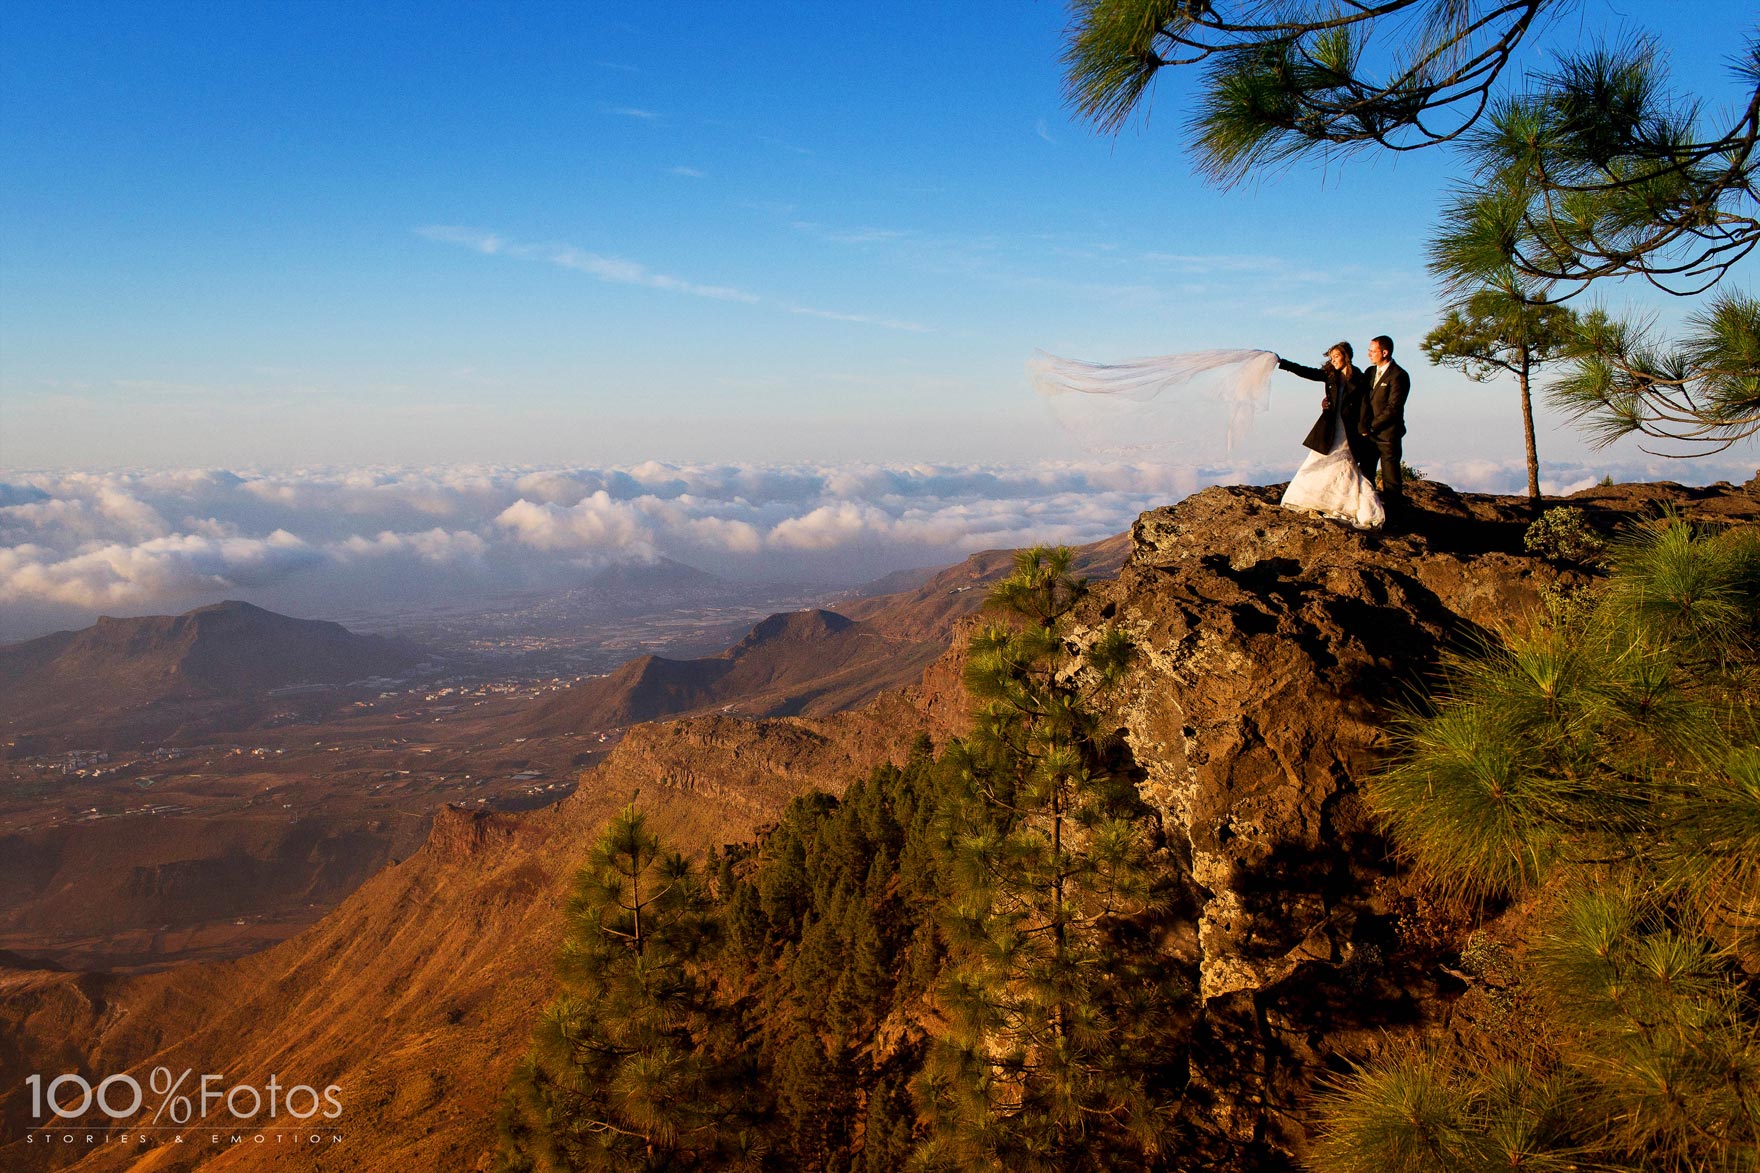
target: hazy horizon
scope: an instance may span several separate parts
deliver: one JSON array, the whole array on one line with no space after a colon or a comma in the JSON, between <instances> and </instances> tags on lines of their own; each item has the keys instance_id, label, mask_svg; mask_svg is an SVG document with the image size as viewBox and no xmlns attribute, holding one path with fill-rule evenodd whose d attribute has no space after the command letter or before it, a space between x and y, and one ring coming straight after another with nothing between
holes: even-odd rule
<instances>
[{"instance_id":1,"label":"hazy horizon","mask_svg":"<svg viewBox=\"0 0 1760 1173\"><path fill-rule=\"evenodd\" d=\"M733 580L849 587L901 569L953 563L978 550L1042 543L1082 544L1126 531L1138 514L1215 483L1273 483L1288 478L1287 464L1265 459L1264 428L1239 461L1209 468L1089 460L1016 465L691 465L648 462L622 467L443 466L343 469L7 473L0 488L0 641L15 641L90 622L97 616L177 612L232 597L312 619L566 587L613 563L667 557ZM1610 475L1619 480L1747 480L1756 474L1751 459L1741 454L1684 463L1653 458L1548 463L1542 487L1554 495L1583 489ZM1519 461L1420 459L1426 474L1467 491L1520 492L1526 475Z\"/></svg>"},{"instance_id":2,"label":"hazy horizon","mask_svg":"<svg viewBox=\"0 0 1760 1173\"><path fill-rule=\"evenodd\" d=\"M400 602L557 585L604 561L660 553L733 578L850 584L992 546L1100 539L1204 483L1287 480L1316 407L1316 386L1279 374L1249 444L1230 453L1221 430L1194 421L1184 442L1118 460L1082 451L1030 392L1022 366L1035 349L1100 361L1215 347L1255 347L1314 362L1334 339L1393 333L1413 378L1406 457L1459 489L1509 491L1523 484L1516 390L1428 367L1416 344L1440 313L1423 248L1457 161L1446 151L1352 157L1268 172L1225 192L1192 175L1177 120L1188 79L1162 81L1151 117L1107 138L1073 118L1061 100L1062 7L900 5L863 11L764 5L631 15L535 4L512 9L445 3L416 10L15 4L0 12L0 410L0 639L18 639L96 616L177 611L230 596L319 617L360 599ZM1615 479L1747 480L1756 446L1670 464L1625 443L1598 452L1541 406L1542 485L1555 492ZM1714 109L1741 95L1718 46L1748 30L1747 7L1722 1L1696 7L1696 36L1666 48ZM1627 282L1595 296L1673 324L1691 306ZM1541 68L1581 27L1565 18L1523 45L1517 67Z\"/></svg>"}]
</instances>

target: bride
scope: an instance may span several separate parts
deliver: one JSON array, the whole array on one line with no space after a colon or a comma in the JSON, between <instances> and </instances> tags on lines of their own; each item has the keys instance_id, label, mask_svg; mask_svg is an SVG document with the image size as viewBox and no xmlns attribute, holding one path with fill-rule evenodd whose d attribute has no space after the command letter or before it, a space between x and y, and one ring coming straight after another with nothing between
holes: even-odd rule
<instances>
[{"instance_id":1,"label":"bride","mask_svg":"<svg viewBox=\"0 0 1760 1173\"><path fill-rule=\"evenodd\" d=\"M1380 528L1385 522L1385 511L1372 483L1361 473L1350 444L1346 422L1360 412L1364 391L1364 373L1352 367L1353 352L1349 342L1340 341L1328 350L1325 368L1315 369L1279 358L1278 368L1326 385L1321 416L1303 443L1311 450L1282 495L1280 503L1287 508L1317 513L1365 529Z\"/></svg>"},{"instance_id":2,"label":"bride","mask_svg":"<svg viewBox=\"0 0 1760 1173\"><path fill-rule=\"evenodd\" d=\"M1216 416L1224 417L1228 454L1249 429L1254 414L1267 408L1271 378L1279 368L1327 385L1322 417L1303 443L1312 450L1281 499L1284 506L1321 513L1364 529L1382 527L1386 514L1372 484L1362 475L1351 451L1349 421L1354 423L1365 398L1368 378L1352 366L1352 347L1341 341L1328 351L1326 367L1317 370L1284 360L1271 351L1241 349L1196 351L1109 363L1086 362L1036 351L1025 367L1032 385L1064 426L1083 439L1085 448L1109 455L1166 458L1169 453L1197 449L1204 460L1204 443L1221 429Z\"/></svg>"}]
</instances>

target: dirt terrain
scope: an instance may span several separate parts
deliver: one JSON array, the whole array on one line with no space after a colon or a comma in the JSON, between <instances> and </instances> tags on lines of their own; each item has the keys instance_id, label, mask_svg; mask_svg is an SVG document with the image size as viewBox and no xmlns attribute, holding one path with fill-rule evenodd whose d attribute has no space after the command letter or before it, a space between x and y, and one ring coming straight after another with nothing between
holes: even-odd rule
<instances>
[{"instance_id":1,"label":"dirt terrain","mask_svg":"<svg viewBox=\"0 0 1760 1173\"><path fill-rule=\"evenodd\" d=\"M1084 605L1077 641L1107 622L1123 626L1142 652L1136 671L1110 704L1146 800L1158 810L1184 868L1191 916L1167 946L1201 993L1201 1010L1179 1056L1193 1077L1185 1110L1207 1138L1196 1167L1236 1172L1295 1169L1307 1142L1304 1107L1324 1074L1472 1009L1440 965L1464 930L1429 916L1356 798L1356 782L1379 761L1394 708L1459 641L1519 618L1544 589L1578 574L1524 550L1527 503L1417 483L1409 491L1418 512L1409 533L1372 536L1278 508L1275 488L1214 488L1138 519L1125 568ZM900 759L920 730L941 741L964 725L957 618L954 645L911 686L831 716L741 719L718 713L635 725L565 800L525 815L445 809L417 852L376 874L300 935L249 957L130 976L0 970L0 1116L4 1167L103 1170L259 1169L275 1144L277 1167L334 1170L484 1169L493 1152L495 1107L546 997L570 879L609 814L635 796L676 847L695 853L749 836L809 786L836 793L880 761ZM321 1129L253 1119L253 1129L101 1132L102 1118L35 1133L24 1081L29 1073L129 1074L146 1087L162 1068L161 1083L187 1070L262 1087L270 1078L338 1089L344 1110ZM1708 520L1760 523L1759 484L1735 487L1613 486L1571 500L1605 533L1668 508Z\"/></svg>"},{"instance_id":2,"label":"dirt terrain","mask_svg":"<svg viewBox=\"0 0 1760 1173\"><path fill-rule=\"evenodd\" d=\"M446 806L505 813L555 803L638 723L700 713L736 716L823 715L855 707L916 680L946 647L955 623L980 608L984 584L1007 572L1010 552L992 550L935 573L903 592L846 601L859 620L820 608L773 614L720 654L692 660L641 655L606 676L511 682L439 679L321 687L289 686L331 665L330 679L371 668L410 671L406 645L237 605L204 608L180 617L117 620L9 648L14 695L52 694L45 681L77 682L81 696L125 696L127 719L105 724L118 710L91 701L87 718L61 726L40 706L0 756L0 952L41 967L122 971L241 956L285 939L317 920L379 869L416 851L435 812ZM1082 566L1101 577L1115 572L1126 551L1123 536L1083 549ZM604 612L620 587L653 588L653 574L628 580L605 574L594 581L596 611ZM686 577L685 586L721 600L723 588ZM671 599L682 568L661 567ZM252 631L267 634L255 655L247 644Z\"/></svg>"}]
</instances>

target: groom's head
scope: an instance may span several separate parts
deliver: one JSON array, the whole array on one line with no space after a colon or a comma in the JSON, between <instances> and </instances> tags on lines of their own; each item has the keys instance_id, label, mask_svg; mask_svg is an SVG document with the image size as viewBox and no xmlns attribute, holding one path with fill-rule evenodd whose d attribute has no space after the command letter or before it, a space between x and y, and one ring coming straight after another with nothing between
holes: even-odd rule
<instances>
[{"instance_id":1,"label":"groom's head","mask_svg":"<svg viewBox=\"0 0 1760 1173\"><path fill-rule=\"evenodd\" d=\"M1392 359L1394 347L1393 341L1390 336L1382 335L1371 340L1368 347L1368 359L1372 364L1379 365Z\"/></svg>"}]
</instances>

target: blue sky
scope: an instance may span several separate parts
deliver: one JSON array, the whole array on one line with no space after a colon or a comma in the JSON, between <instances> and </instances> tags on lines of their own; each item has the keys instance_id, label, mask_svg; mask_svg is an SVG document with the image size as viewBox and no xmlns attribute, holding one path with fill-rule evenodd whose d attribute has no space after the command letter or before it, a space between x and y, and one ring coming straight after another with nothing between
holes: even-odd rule
<instances>
[{"instance_id":1,"label":"blue sky","mask_svg":"<svg viewBox=\"0 0 1760 1173\"><path fill-rule=\"evenodd\" d=\"M0 23L0 467L23 468L468 462L1048 460L1073 454L1027 390L1020 368L1033 347L1100 360L1215 346L1261 347L1312 359L1332 338L1394 333L1418 375L1409 450L1422 461L1520 454L1513 395L1422 368L1414 343L1437 315L1421 249L1450 161L1440 153L1294 169L1228 193L1201 185L1180 146L1179 84L1162 84L1149 121L1108 139L1072 122L1059 99L1062 6L1015 2L630 6L555 4L7 4ZM1732 94L1720 61L1753 26L1749 4L1694 3L1696 38L1670 46L1678 69L1715 98ZM1262 437L1300 436L1313 405L1308 385L1281 380ZM1553 28L1552 46L1644 14L1595 0ZM1584 456L1579 441L1547 421L1541 454Z\"/></svg>"}]
</instances>

